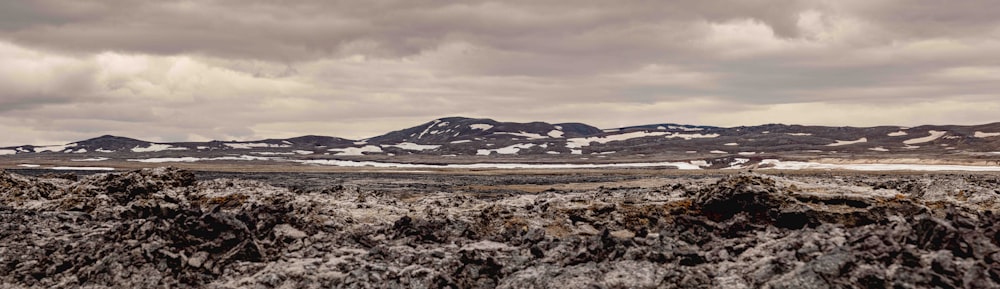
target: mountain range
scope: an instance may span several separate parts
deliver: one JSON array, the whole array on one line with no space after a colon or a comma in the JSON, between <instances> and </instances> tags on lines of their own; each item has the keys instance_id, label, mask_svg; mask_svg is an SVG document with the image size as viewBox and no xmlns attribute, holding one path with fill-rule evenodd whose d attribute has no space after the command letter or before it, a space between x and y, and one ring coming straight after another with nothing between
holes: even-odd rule
<instances>
[{"instance_id":1,"label":"mountain range","mask_svg":"<svg viewBox=\"0 0 1000 289\"><path fill-rule=\"evenodd\" d=\"M447 117L366 139L355 140L336 137L311 135L285 139L269 139L253 141L165 142L151 142L125 137L108 135L61 145L26 145L0 148L0 155L53 154L74 154L97 155L109 153L164 156L175 156L196 153L200 156L241 154L314 156L323 155L350 157L416 155L441 156L537 156L552 157L580 155L635 156L670 154L750 155L783 153L818 154L959 154L993 153L1000 151L1000 123L967 126L951 125L928 125L913 127L886 126L868 127L839 127L772 124L753 126L725 127L687 125L666 123L604 129L581 123L503 122L487 119Z\"/></svg>"}]
</instances>

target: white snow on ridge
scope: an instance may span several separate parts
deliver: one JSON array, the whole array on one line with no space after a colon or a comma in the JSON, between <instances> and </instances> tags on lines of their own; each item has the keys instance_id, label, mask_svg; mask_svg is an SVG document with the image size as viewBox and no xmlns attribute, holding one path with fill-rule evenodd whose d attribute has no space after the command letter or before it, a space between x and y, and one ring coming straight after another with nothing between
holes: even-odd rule
<instances>
[{"instance_id":1,"label":"white snow on ridge","mask_svg":"<svg viewBox=\"0 0 1000 289\"><path fill-rule=\"evenodd\" d=\"M762 165L773 165L768 169L791 170L813 169L826 170L846 170L869 171L991 171L1000 171L1000 166L979 166L957 165L936 165L914 164L829 164L809 162L789 161L782 161L775 159L766 159L761 162Z\"/></svg>"},{"instance_id":2,"label":"white snow on ridge","mask_svg":"<svg viewBox=\"0 0 1000 289\"><path fill-rule=\"evenodd\" d=\"M930 135L926 137L917 138L904 141L902 142L905 144L909 145L930 142L939 139L947 133L946 131L936 131L932 130L928 132Z\"/></svg>"},{"instance_id":3,"label":"white snow on ridge","mask_svg":"<svg viewBox=\"0 0 1000 289\"><path fill-rule=\"evenodd\" d=\"M861 143L865 143L868 141L867 138L863 137L859 139L852 141L848 141L836 140L836 143L825 145L828 146L840 146L856 144Z\"/></svg>"},{"instance_id":4,"label":"white snow on ridge","mask_svg":"<svg viewBox=\"0 0 1000 289\"><path fill-rule=\"evenodd\" d=\"M240 149L263 148L286 148L292 146L285 144L279 144L257 143L224 143L225 146L236 149Z\"/></svg>"},{"instance_id":5,"label":"white snow on ridge","mask_svg":"<svg viewBox=\"0 0 1000 289\"><path fill-rule=\"evenodd\" d=\"M419 151L436 149L440 147L440 145L422 145L414 143L406 142L405 142L393 145L386 145L386 147L395 147L407 150Z\"/></svg>"},{"instance_id":6,"label":"white snow on ridge","mask_svg":"<svg viewBox=\"0 0 1000 289\"><path fill-rule=\"evenodd\" d=\"M432 128L436 127L436 125L442 121L438 120L434 120L432 124L427 126L417 137L419 139L421 138L429 132Z\"/></svg>"},{"instance_id":7,"label":"white snow on ridge","mask_svg":"<svg viewBox=\"0 0 1000 289\"><path fill-rule=\"evenodd\" d=\"M724 151L718 150L714 150L710 151L710 153L715 154L727 154L729 153Z\"/></svg>"},{"instance_id":8,"label":"white snow on ridge","mask_svg":"<svg viewBox=\"0 0 1000 289\"><path fill-rule=\"evenodd\" d=\"M498 132L494 134L505 134L523 137L530 139L543 139L547 137L534 133L529 133L525 132L521 131L523 132L515 132L517 133L511 132Z\"/></svg>"},{"instance_id":9,"label":"white snow on ridge","mask_svg":"<svg viewBox=\"0 0 1000 289\"><path fill-rule=\"evenodd\" d=\"M354 147L342 148L330 149L327 151L338 152L334 155L356 156L365 155L362 153L368 152L379 153L383 152L380 146L368 145L363 147Z\"/></svg>"},{"instance_id":10,"label":"white snow on ridge","mask_svg":"<svg viewBox=\"0 0 1000 289\"><path fill-rule=\"evenodd\" d=\"M453 144L466 143L471 142L471 140L458 140L456 141L455 141L449 142Z\"/></svg>"},{"instance_id":11,"label":"white snow on ridge","mask_svg":"<svg viewBox=\"0 0 1000 289\"><path fill-rule=\"evenodd\" d=\"M874 151L885 152L891 151L890 150L880 146L881 147L869 148L868 150Z\"/></svg>"},{"instance_id":12,"label":"white snow on ridge","mask_svg":"<svg viewBox=\"0 0 1000 289\"><path fill-rule=\"evenodd\" d=\"M547 135L552 138L559 138L563 137L564 133L563 131L559 130L553 130L549 132L548 131Z\"/></svg>"},{"instance_id":13,"label":"white snow on ridge","mask_svg":"<svg viewBox=\"0 0 1000 289\"><path fill-rule=\"evenodd\" d=\"M810 133L786 133L787 135L796 136L811 136L814 134Z\"/></svg>"},{"instance_id":14,"label":"white snow on ridge","mask_svg":"<svg viewBox=\"0 0 1000 289\"><path fill-rule=\"evenodd\" d=\"M720 136L719 134L699 134L695 133L691 134L673 133L675 134L667 135L666 138L682 138L686 140L689 140L697 138L716 138Z\"/></svg>"},{"instance_id":15,"label":"white snow on ridge","mask_svg":"<svg viewBox=\"0 0 1000 289\"><path fill-rule=\"evenodd\" d=\"M481 149L477 150L477 155L489 155L493 152L500 154L517 154L521 149L525 149L530 148L535 146L535 144L516 144L501 148L495 149Z\"/></svg>"},{"instance_id":16,"label":"white snow on ridge","mask_svg":"<svg viewBox=\"0 0 1000 289\"><path fill-rule=\"evenodd\" d=\"M132 152L156 152L168 150L175 150L172 146L164 144L150 144L150 146L141 148L140 147L136 147L131 149ZM185 148L180 148L185 150L187 149Z\"/></svg>"},{"instance_id":17,"label":"white snow on ridge","mask_svg":"<svg viewBox=\"0 0 1000 289\"><path fill-rule=\"evenodd\" d=\"M581 148L585 146L589 146L591 143L596 142L602 144L614 141L622 141L637 138L656 136L661 136L671 134L667 132L653 132L637 131L635 132L625 133L623 134L611 135L604 137L573 138L567 139L566 148Z\"/></svg>"},{"instance_id":18,"label":"white snow on ridge","mask_svg":"<svg viewBox=\"0 0 1000 289\"><path fill-rule=\"evenodd\" d=\"M733 142L731 143L727 143L723 145L725 146L737 146L740 144Z\"/></svg>"},{"instance_id":19,"label":"white snow on ridge","mask_svg":"<svg viewBox=\"0 0 1000 289\"><path fill-rule=\"evenodd\" d=\"M900 131L889 133L886 135L892 137L900 136L904 136L908 135L908 133L904 131L900 130Z\"/></svg>"},{"instance_id":20,"label":"white snow on ridge","mask_svg":"<svg viewBox=\"0 0 1000 289\"><path fill-rule=\"evenodd\" d=\"M686 126L670 126L667 128L675 130L681 130L689 132L696 131L700 131L705 130L702 128Z\"/></svg>"},{"instance_id":21,"label":"white snow on ridge","mask_svg":"<svg viewBox=\"0 0 1000 289\"><path fill-rule=\"evenodd\" d=\"M20 164L17 166L22 167L32 168L36 168L40 167L40 165L34 164Z\"/></svg>"},{"instance_id":22,"label":"white snow on ridge","mask_svg":"<svg viewBox=\"0 0 1000 289\"><path fill-rule=\"evenodd\" d=\"M17 153L17 151L15 150L3 149L1 150L0 151L0 155L13 155Z\"/></svg>"},{"instance_id":23,"label":"white snow on ridge","mask_svg":"<svg viewBox=\"0 0 1000 289\"><path fill-rule=\"evenodd\" d=\"M470 127L470 128L484 131L493 128L493 125L487 124L473 124L468 126Z\"/></svg>"},{"instance_id":24,"label":"white snow on ridge","mask_svg":"<svg viewBox=\"0 0 1000 289\"><path fill-rule=\"evenodd\" d=\"M996 133L989 133L985 132L977 131L974 133L974 137L979 138L984 138L995 137L1000 136L1000 132Z\"/></svg>"},{"instance_id":25,"label":"white snow on ridge","mask_svg":"<svg viewBox=\"0 0 1000 289\"><path fill-rule=\"evenodd\" d=\"M306 164L340 166L347 167L365 167L388 168L448 168L471 169L483 168L506 169L561 169L594 168L639 167L663 167L668 166L675 167L681 170L697 170L701 169L699 166L686 162L632 163L594 164L536 164L514 163L490 163L435 165L420 164L388 163L368 161L321 160L296 160L292 162L297 162Z\"/></svg>"},{"instance_id":26,"label":"white snow on ridge","mask_svg":"<svg viewBox=\"0 0 1000 289\"><path fill-rule=\"evenodd\" d=\"M35 152L61 152L65 151L68 147L77 145L74 143L72 144L60 145L56 145L37 147L35 148Z\"/></svg>"}]
</instances>

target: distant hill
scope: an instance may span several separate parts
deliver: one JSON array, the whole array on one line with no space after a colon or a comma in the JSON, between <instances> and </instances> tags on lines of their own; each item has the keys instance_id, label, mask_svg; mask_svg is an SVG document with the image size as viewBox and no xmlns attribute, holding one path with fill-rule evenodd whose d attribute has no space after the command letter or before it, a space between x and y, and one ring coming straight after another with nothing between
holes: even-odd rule
<instances>
[{"instance_id":1,"label":"distant hill","mask_svg":"<svg viewBox=\"0 0 1000 289\"><path fill-rule=\"evenodd\" d=\"M464 155L473 156L522 156L591 155L614 156L640 156L667 153L678 153L744 156L775 153L908 154L924 153L983 152L1000 152L1000 123L968 126L946 125L928 125L909 128L894 126L860 127L838 127L771 124L757 126L719 127L665 123L603 129L580 123L512 122L460 117L446 117L363 140L313 135L284 139L270 139L255 141L224 141L157 143L124 137L107 135L62 145L28 145L0 148L0 155L49 154L100 154L107 153L157 155L179 155L187 153L230 155L237 153L255 153L263 155L320 155L349 156L372 155L393 156L405 154L452 156Z\"/></svg>"}]
</instances>

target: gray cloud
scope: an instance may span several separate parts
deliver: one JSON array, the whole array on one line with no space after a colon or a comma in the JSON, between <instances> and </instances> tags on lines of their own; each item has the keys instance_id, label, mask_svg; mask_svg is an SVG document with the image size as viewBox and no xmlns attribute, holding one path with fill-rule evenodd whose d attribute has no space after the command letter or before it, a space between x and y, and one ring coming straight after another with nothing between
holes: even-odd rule
<instances>
[{"instance_id":1,"label":"gray cloud","mask_svg":"<svg viewBox=\"0 0 1000 289\"><path fill-rule=\"evenodd\" d=\"M113 133L150 139L185 140L279 137L310 133L362 138L446 115L463 115L513 120L582 121L605 127L655 122L683 122L722 125L792 122L813 124L854 125L993 122L1000 85L1000 59L992 55L1000 49L1000 19L990 13L990 1L939 2L926 0L912 1L549 1L287 1L41 1L0 1L0 93L0 131L12 132L3 145L48 141L59 142L100 133Z\"/></svg>"}]
</instances>

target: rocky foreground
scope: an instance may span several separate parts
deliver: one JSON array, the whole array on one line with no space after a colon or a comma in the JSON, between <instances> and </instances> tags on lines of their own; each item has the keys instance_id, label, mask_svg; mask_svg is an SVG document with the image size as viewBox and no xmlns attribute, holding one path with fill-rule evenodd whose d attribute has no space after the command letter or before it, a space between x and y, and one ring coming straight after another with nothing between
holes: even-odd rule
<instances>
[{"instance_id":1,"label":"rocky foreground","mask_svg":"<svg viewBox=\"0 0 1000 289\"><path fill-rule=\"evenodd\" d=\"M570 190L554 189L538 193L506 191L384 190L346 184L290 190L251 180L225 179L197 180L193 173L172 169L147 170L79 177L70 175L30 177L0 171L0 287L21 288L332 288L928 288L1000 288L1000 175L873 176L771 176L752 174L671 178L661 185ZM419 180L406 185L420 189Z\"/></svg>"}]
</instances>

